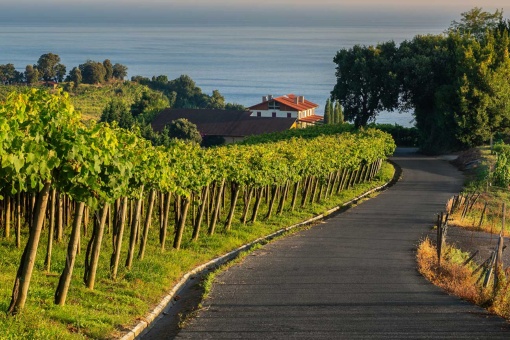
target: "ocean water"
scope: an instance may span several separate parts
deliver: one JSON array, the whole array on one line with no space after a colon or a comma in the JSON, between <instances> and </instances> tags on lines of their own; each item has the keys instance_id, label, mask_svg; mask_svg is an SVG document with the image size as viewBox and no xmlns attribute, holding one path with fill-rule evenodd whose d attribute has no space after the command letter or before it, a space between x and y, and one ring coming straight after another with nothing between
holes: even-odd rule
<instances>
[{"instance_id":1,"label":"ocean water","mask_svg":"<svg viewBox=\"0 0 510 340\"><path fill-rule=\"evenodd\" d=\"M233 102L249 106L260 102L263 95L271 94L276 96L291 93L302 95L307 99L320 105L318 113L322 114L324 105L336 81L333 58L339 49L351 47L356 44L367 45L393 40L398 43L419 34L438 34L446 29L435 22L430 24L397 23L393 22L372 24L368 23L344 24L329 27L255 26L180 26L139 24L135 23L114 25L105 23L83 24L54 24L50 22L29 25L12 23L0 24L0 64L12 63L21 71L29 64L35 64L40 55L50 52L58 54L68 71L89 59L101 61L107 58L113 62L128 66L129 77L139 75L150 77L163 74L173 79L182 74L190 75L202 90L209 94L215 89L219 90L228 102ZM397 123L404 126L413 125L411 113L384 112L379 115L377 123Z\"/></svg>"}]
</instances>

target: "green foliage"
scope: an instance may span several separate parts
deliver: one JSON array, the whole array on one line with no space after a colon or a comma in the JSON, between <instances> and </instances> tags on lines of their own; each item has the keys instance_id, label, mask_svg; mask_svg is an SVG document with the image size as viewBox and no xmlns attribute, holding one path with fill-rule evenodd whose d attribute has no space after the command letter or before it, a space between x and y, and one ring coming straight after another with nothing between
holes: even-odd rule
<instances>
[{"instance_id":1,"label":"green foliage","mask_svg":"<svg viewBox=\"0 0 510 340\"><path fill-rule=\"evenodd\" d=\"M510 165L508 162L508 158L506 153L500 153L497 155L497 159L494 170L492 174L492 184L498 186L506 188L510 185Z\"/></svg>"},{"instance_id":2,"label":"green foliage","mask_svg":"<svg viewBox=\"0 0 510 340\"><path fill-rule=\"evenodd\" d=\"M341 104L338 102L340 101L335 101L334 109L333 111L333 115L334 119L333 119L335 124L343 124L344 122L343 110Z\"/></svg>"},{"instance_id":3,"label":"green foliage","mask_svg":"<svg viewBox=\"0 0 510 340\"><path fill-rule=\"evenodd\" d=\"M66 73L66 69L64 65L60 63L60 57L56 54L51 53L47 53L40 56L37 63L37 68L40 73L40 75L45 81L56 80L56 81L60 80L60 81L64 78Z\"/></svg>"},{"instance_id":4,"label":"green foliage","mask_svg":"<svg viewBox=\"0 0 510 340\"><path fill-rule=\"evenodd\" d=\"M396 145L402 147L418 147L419 137L419 130L415 127L406 128L397 124L372 124L368 127L372 127L388 133L391 135L394 140Z\"/></svg>"},{"instance_id":5,"label":"green foliage","mask_svg":"<svg viewBox=\"0 0 510 340\"><path fill-rule=\"evenodd\" d=\"M202 140L202 138L198 130L196 125L190 122L187 119L183 118L171 122L168 126L169 137L192 142L200 144Z\"/></svg>"},{"instance_id":6,"label":"green foliage","mask_svg":"<svg viewBox=\"0 0 510 340\"><path fill-rule=\"evenodd\" d=\"M113 65L112 74L113 78L114 78L118 80L125 80L123 79L127 77L127 70L128 70L127 66L117 63Z\"/></svg>"},{"instance_id":7,"label":"green foliage","mask_svg":"<svg viewBox=\"0 0 510 340\"><path fill-rule=\"evenodd\" d=\"M439 153L479 145L498 133L507 132L510 128L510 65L509 52L510 44L509 33L499 10L491 14L476 8L464 14L461 23L455 22L447 35L433 35L419 36L401 43L397 49L393 42L367 47L356 46L339 51L334 59L337 64L337 83L332 93L333 99L339 99L344 108L345 119L354 121L356 126L363 126L375 118L377 111L399 109L403 111L413 110L419 134L419 144L422 150L429 153Z\"/></svg>"},{"instance_id":8,"label":"green foliage","mask_svg":"<svg viewBox=\"0 0 510 340\"><path fill-rule=\"evenodd\" d=\"M460 21L453 21L450 26L449 31L458 32L461 34L470 34L478 39L482 39L487 30L494 31L503 20L503 11L498 9L494 13L486 12L480 7L475 7L467 12L460 13L462 17Z\"/></svg>"},{"instance_id":9,"label":"green foliage","mask_svg":"<svg viewBox=\"0 0 510 340\"><path fill-rule=\"evenodd\" d=\"M97 62L90 60L88 60L83 64L78 65L82 75L83 82L87 84L102 84L105 80L106 74L106 70L103 64L99 62Z\"/></svg>"},{"instance_id":10,"label":"green foliage","mask_svg":"<svg viewBox=\"0 0 510 340\"><path fill-rule=\"evenodd\" d=\"M333 100L339 100L344 109L345 119L354 123L356 127L365 126L376 118L377 114L383 110L395 110L398 105L399 89L396 72L394 71L397 49L393 41L375 46L364 46L356 45L349 49L343 49L338 52L333 60L337 64L336 71L337 82L331 94Z\"/></svg>"},{"instance_id":11,"label":"green foliage","mask_svg":"<svg viewBox=\"0 0 510 340\"><path fill-rule=\"evenodd\" d=\"M176 108L188 108L193 109L197 108L220 109L245 110L245 109L242 105L236 104L226 104L224 98L218 90L214 90L211 96L203 93L200 87L196 86L196 84L188 75L183 75L173 80L169 81L167 76L161 75L151 79L140 76L136 76L132 77L132 81L145 85L154 90L163 92L168 98L171 107Z\"/></svg>"},{"instance_id":12,"label":"green foliage","mask_svg":"<svg viewBox=\"0 0 510 340\"><path fill-rule=\"evenodd\" d=\"M332 122L332 113L331 102L330 98L328 98L325 105L324 112L324 124L331 124Z\"/></svg>"}]
</instances>

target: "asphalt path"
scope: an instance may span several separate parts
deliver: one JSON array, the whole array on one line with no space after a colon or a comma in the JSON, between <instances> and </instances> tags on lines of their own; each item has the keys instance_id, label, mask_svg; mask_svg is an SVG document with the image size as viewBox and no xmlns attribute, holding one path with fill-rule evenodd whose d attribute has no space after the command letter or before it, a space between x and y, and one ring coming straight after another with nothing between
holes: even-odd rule
<instances>
[{"instance_id":1,"label":"asphalt path","mask_svg":"<svg viewBox=\"0 0 510 340\"><path fill-rule=\"evenodd\" d=\"M447 294L424 279L416 270L415 249L420 239L429 232L439 212L449 197L458 192L462 184L462 175L445 161L401 152L392 158L403 170L402 180L375 198L327 219L322 224L271 243L251 254L240 264L232 267L218 276L209 297L196 317L177 335L177 339L431 339L510 339L510 329L503 319L487 314L484 310ZM164 333L159 332L157 338L165 338ZM144 339L151 339L150 332Z\"/></svg>"}]
</instances>

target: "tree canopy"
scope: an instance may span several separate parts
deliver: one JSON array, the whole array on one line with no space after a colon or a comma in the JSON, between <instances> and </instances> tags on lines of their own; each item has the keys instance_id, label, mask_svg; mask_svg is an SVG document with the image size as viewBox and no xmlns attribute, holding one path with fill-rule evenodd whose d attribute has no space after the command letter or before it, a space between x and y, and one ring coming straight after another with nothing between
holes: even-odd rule
<instances>
[{"instance_id":1,"label":"tree canopy","mask_svg":"<svg viewBox=\"0 0 510 340\"><path fill-rule=\"evenodd\" d=\"M343 107L346 120L354 122L356 126L363 126L374 119L379 112L386 110L414 111L415 122L420 134L420 146L424 151L437 152L478 145L498 133L510 130L510 62L509 55L510 43L508 22L503 21L501 10L492 14L475 7L472 11L462 13L462 21L453 23L451 28L445 34L417 36L401 43L398 47L392 42L371 46L361 46L340 50L334 58L337 68L337 81L331 97L338 100Z\"/></svg>"},{"instance_id":2,"label":"tree canopy","mask_svg":"<svg viewBox=\"0 0 510 340\"><path fill-rule=\"evenodd\" d=\"M396 74L393 69L397 49L394 42L388 42L374 46L364 46L356 45L349 49L342 49L336 54L334 61L337 65L336 69L337 83L331 93L333 100L340 100L344 109L344 114L346 119L354 122L355 126L364 126L375 119L378 113L384 110L394 110L398 105L399 88Z\"/></svg>"}]
</instances>

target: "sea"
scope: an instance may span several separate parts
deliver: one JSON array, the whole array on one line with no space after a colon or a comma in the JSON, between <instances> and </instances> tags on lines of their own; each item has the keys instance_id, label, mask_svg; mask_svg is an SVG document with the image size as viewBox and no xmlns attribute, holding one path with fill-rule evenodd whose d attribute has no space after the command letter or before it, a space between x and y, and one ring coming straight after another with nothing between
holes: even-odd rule
<instances>
[{"instance_id":1,"label":"sea","mask_svg":"<svg viewBox=\"0 0 510 340\"><path fill-rule=\"evenodd\" d=\"M97 61L110 60L127 66L129 77L137 75L149 77L166 74L170 80L184 74L189 75L205 93L211 94L213 90L219 90L227 101L249 106L259 103L266 94L276 96L293 93L320 105L317 114L322 114L325 103L336 82L334 56L338 50L356 45L371 45L392 40L398 43L422 34L438 34L444 31L448 23L424 20L415 22L393 20L372 22L352 21L325 25L259 25L187 25L153 24L146 22L136 22L113 24L108 22L88 24L84 22L57 24L51 22L21 23L12 22L0 23L0 64L13 63L18 70L23 71L26 65L36 63L40 55L51 52L60 56L68 71L89 59ZM377 122L410 126L414 124L412 112L381 112L377 118Z\"/></svg>"}]
</instances>

